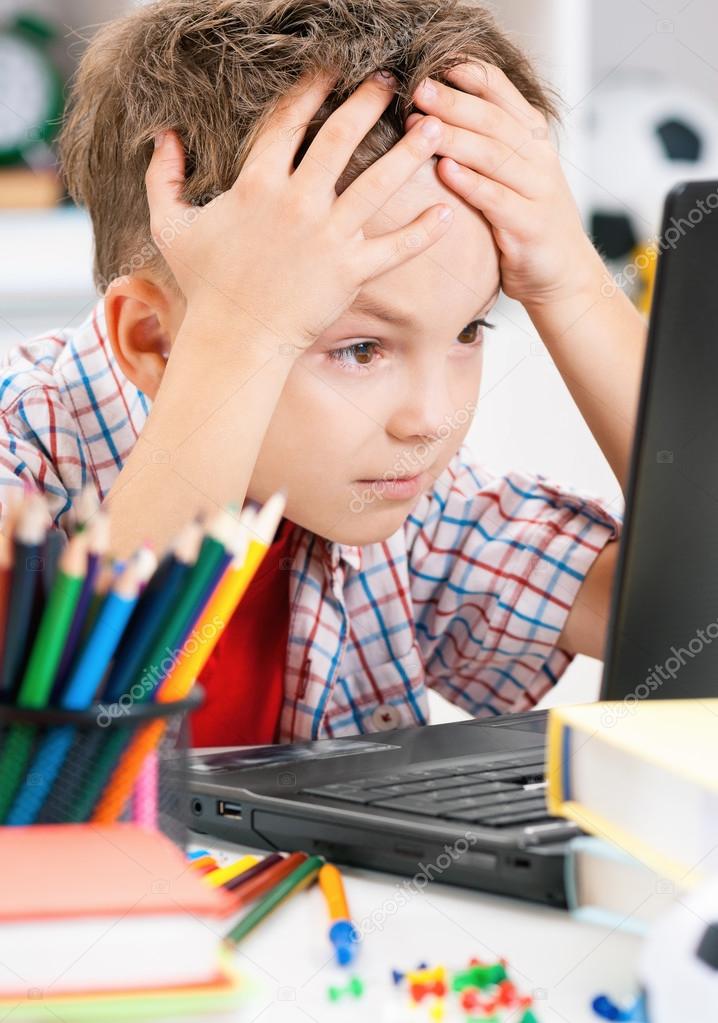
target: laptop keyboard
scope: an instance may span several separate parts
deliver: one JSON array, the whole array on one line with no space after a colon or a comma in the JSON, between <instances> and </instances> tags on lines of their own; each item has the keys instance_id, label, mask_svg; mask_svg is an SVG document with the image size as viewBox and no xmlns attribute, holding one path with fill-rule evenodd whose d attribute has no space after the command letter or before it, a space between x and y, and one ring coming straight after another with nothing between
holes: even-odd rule
<instances>
[{"instance_id":1,"label":"laptop keyboard","mask_svg":"<svg viewBox=\"0 0 718 1023\"><path fill-rule=\"evenodd\" d=\"M544 755L542 750L535 750L493 763L464 757L459 765L430 767L417 765L391 775L383 774L302 789L303 793L340 802L474 824L492 828L501 828L552 820L547 810L545 798Z\"/></svg>"}]
</instances>

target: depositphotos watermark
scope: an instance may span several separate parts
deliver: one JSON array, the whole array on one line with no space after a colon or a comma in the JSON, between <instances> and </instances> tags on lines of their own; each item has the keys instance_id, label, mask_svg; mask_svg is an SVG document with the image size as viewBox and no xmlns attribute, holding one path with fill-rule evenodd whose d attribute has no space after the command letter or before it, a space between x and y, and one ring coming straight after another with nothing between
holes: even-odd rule
<instances>
[{"instance_id":1,"label":"depositphotos watermark","mask_svg":"<svg viewBox=\"0 0 718 1023\"><path fill-rule=\"evenodd\" d=\"M392 468L383 474L377 482L394 482L399 478L418 473L431 451L432 444L421 442L397 459ZM445 441L455 432L468 424L476 413L477 405L471 401L453 413L445 416L443 421L436 430L436 441ZM349 506L352 513L360 513L371 502L380 496L372 484L359 491L355 491Z\"/></svg>"},{"instance_id":2,"label":"depositphotos watermark","mask_svg":"<svg viewBox=\"0 0 718 1023\"><path fill-rule=\"evenodd\" d=\"M165 648L164 657L145 669L139 680L132 685L128 691L120 696L117 701L109 704L99 704L96 719L97 725L102 728L108 727L115 719L128 715L134 704L143 702L152 694L180 660L193 654L203 645L215 639L217 633L225 624L221 617L216 615L211 621L205 622L200 630L194 629L179 649Z\"/></svg>"},{"instance_id":3,"label":"depositphotos watermark","mask_svg":"<svg viewBox=\"0 0 718 1023\"><path fill-rule=\"evenodd\" d=\"M698 199L686 216L679 218L672 217L670 222L663 234L654 236L632 262L623 267L621 271L614 275L607 274L601 289L602 297L611 298L619 289L624 290L633 283L639 274L645 272L658 257L659 253L675 249L682 238L702 222L704 218L718 209L718 189L702 199Z\"/></svg>"},{"instance_id":4,"label":"depositphotos watermark","mask_svg":"<svg viewBox=\"0 0 718 1023\"><path fill-rule=\"evenodd\" d=\"M393 896L385 899L368 914L355 923L361 937L382 931L387 920L394 916L419 894L434 880L441 877L446 870L464 856L478 840L478 835L469 831L450 844L445 844L442 852L438 854L433 862L426 864L420 862L416 873L395 886Z\"/></svg>"},{"instance_id":5,"label":"depositphotos watermark","mask_svg":"<svg viewBox=\"0 0 718 1023\"><path fill-rule=\"evenodd\" d=\"M601 715L601 724L605 727L611 727L634 711L637 703L645 699L653 692L657 691L668 680L675 680L687 661L700 655L706 646L718 637L718 619L701 628L697 629L695 634L688 642L686 646L671 646L670 653L661 664L655 664L642 682L638 683L632 692L626 695L618 707L606 706Z\"/></svg>"}]
</instances>

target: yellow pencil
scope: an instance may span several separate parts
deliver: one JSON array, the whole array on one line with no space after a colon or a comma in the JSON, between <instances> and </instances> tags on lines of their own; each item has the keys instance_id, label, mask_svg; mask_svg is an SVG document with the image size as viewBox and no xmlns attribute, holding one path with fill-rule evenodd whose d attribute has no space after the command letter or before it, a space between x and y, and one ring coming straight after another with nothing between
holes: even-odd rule
<instances>
[{"instance_id":1,"label":"yellow pencil","mask_svg":"<svg viewBox=\"0 0 718 1023\"><path fill-rule=\"evenodd\" d=\"M180 700L186 697L228 624L248 586L256 572L274 536L286 505L286 495L282 490L271 496L254 518L248 510L242 513L240 520L249 535L248 548L233 561L197 623L197 631L204 635L211 632L210 638L201 644L191 653L182 652L171 672L159 688L156 699L160 702Z\"/></svg>"},{"instance_id":2,"label":"yellow pencil","mask_svg":"<svg viewBox=\"0 0 718 1023\"><path fill-rule=\"evenodd\" d=\"M252 855L245 855L230 865L213 870L203 876L203 881L214 887L220 887L228 881L244 872L259 861L259 857Z\"/></svg>"}]
</instances>

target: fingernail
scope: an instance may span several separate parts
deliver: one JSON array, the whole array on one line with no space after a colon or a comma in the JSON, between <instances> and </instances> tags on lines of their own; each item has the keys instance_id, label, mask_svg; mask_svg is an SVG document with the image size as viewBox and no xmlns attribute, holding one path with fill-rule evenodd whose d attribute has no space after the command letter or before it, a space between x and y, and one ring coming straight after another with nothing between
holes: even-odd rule
<instances>
[{"instance_id":1,"label":"fingernail","mask_svg":"<svg viewBox=\"0 0 718 1023\"><path fill-rule=\"evenodd\" d=\"M159 148L162 144L166 136L166 132L162 131L157 133L154 137L154 149Z\"/></svg>"},{"instance_id":2,"label":"fingernail","mask_svg":"<svg viewBox=\"0 0 718 1023\"><path fill-rule=\"evenodd\" d=\"M437 94L437 90L435 85L427 77L421 84L420 89L424 96L428 97L432 97Z\"/></svg>"},{"instance_id":3,"label":"fingernail","mask_svg":"<svg viewBox=\"0 0 718 1023\"><path fill-rule=\"evenodd\" d=\"M373 80L377 81L388 88L396 85L396 80L393 74L386 70L379 70L374 72L372 76Z\"/></svg>"},{"instance_id":4,"label":"fingernail","mask_svg":"<svg viewBox=\"0 0 718 1023\"><path fill-rule=\"evenodd\" d=\"M438 137L441 131L441 125L436 119L425 119L421 126L421 130L424 135L430 138L434 138Z\"/></svg>"},{"instance_id":5,"label":"fingernail","mask_svg":"<svg viewBox=\"0 0 718 1023\"><path fill-rule=\"evenodd\" d=\"M439 219L443 222L450 220L453 216L453 211L449 206L445 206L441 208L439 215Z\"/></svg>"}]
</instances>

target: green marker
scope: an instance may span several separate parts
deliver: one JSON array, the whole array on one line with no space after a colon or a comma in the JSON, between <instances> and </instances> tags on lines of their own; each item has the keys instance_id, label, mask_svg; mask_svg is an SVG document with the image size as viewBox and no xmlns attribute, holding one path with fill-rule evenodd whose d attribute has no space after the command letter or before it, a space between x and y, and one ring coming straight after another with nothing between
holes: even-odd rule
<instances>
[{"instance_id":1,"label":"green marker","mask_svg":"<svg viewBox=\"0 0 718 1023\"><path fill-rule=\"evenodd\" d=\"M320 856L311 856L294 871L285 878L274 888L249 913L245 915L231 931L226 935L224 940L232 944L237 944L269 914L290 896L313 883L326 860Z\"/></svg>"},{"instance_id":2,"label":"green marker","mask_svg":"<svg viewBox=\"0 0 718 1023\"><path fill-rule=\"evenodd\" d=\"M16 699L16 706L23 708L43 709L47 703L82 588L87 566L87 536L77 534L68 544L60 559L58 572L38 629ZM0 755L0 822L4 821L16 791L27 768L36 731L35 726L28 724L12 725Z\"/></svg>"}]
</instances>

